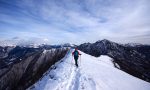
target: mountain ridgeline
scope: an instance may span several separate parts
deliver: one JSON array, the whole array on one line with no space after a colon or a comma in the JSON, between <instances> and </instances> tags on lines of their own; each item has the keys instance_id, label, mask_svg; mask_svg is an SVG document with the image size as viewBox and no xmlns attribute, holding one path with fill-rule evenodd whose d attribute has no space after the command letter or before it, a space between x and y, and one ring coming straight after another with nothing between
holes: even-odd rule
<instances>
[{"instance_id":1,"label":"mountain ridgeline","mask_svg":"<svg viewBox=\"0 0 150 90\"><path fill-rule=\"evenodd\" d=\"M142 79L146 81L150 82L150 46L148 45L135 45L125 44L127 45L120 44L104 39L105 40L98 41L94 43L85 43L78 46L78 49L84 52L93 56L98 57L101 55L107 55L113 58L114 60L113 59L114 66L118 67L117 66L118 63L120 69L134 76Z\"/></svg>"},{"instance_id":2,"label":"mountain ridgeline","mask_svg":"<svg viewBox=\"0 0 150 90\"><path fill-rule=\"evenodd\" d=\"M70 48L72 47L76 47L76 45L64 44L66 45L43 45L34 47L33 45L25 46L9 46L1 47L0 45L0 90L24 90L42 78L45 75L43 75L48 69L53 70L57 68L57 66L55 66L55 63L62 59L67 53ZM107 55L112 58L113 58L113 62L115 67L120 69L132 75L142 79L146 81L150 82L150 46L148 45L136 45L124 44L126 45L116 43L108 40L102 40L94 43L85 43L78 46L77 45L78 49L84 52L93 56L98 57L101 55ZM53 66L53 67L50 66L54 65Z\"/></svg>"},{"instance_id":3,"label":"mountain ridgeline","mask_svg":"<svg viewBox=\"0 0 150 90\"><path fill-rule=\"evenodd\" d=\"M13 47L9 46L5 47L0 47L0 90L24 90L33 84L40 79L47 70L58 61L64 57L69 49L70 48L65 47L51 46L46 45L48 46L37 47L39 48L26 47L22 47L18 46Z\"/></svg>"}]
</instances>

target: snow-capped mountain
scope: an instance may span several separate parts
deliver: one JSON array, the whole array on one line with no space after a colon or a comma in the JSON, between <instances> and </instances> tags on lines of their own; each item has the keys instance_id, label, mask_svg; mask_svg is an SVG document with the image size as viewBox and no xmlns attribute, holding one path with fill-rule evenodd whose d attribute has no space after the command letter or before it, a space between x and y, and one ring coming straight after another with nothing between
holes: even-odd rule
<instances>
[{"instance_id":1,"label":"snow-capped mountain","mask_svg":"<svg viewBox=\"0 0 150 90\"><path fill-rule=\"evenodd\" d=\"M62 60L58 62L53 66L51 67L54 69L49 69L38 82L33 85L29 88L26 90L149 90L150 88L150 83L146 82L142 80L132 76L114 67L110 57L105 55L101 55L101 56L97 58L86 54L82 52L79 52L82 54L80 59L79 60L79 68L76 68L75 64L74 66L74 61L72 58L72 50L70 50L70 51Z\"/></svg>"},{"instance_id":2,"label":"snow-capped mountain","mask_svg":"<svg viewBox=\"0 0 150 90\"><path fill-rule=\"evenodd\" d=\"M79 49L84 52L91 55L98 57L102 55L107 55L113 58L114 60L114 64L117 63L120 67L120 69L130 74L147 81L150 82L150 51L150 46L148 45L138 45L134 46L126 45L119 44L105 39L104 40L98 41L94 43L85 43L78 46Z\"/></svg>"},{"instance_id":3,"label":"snow-capped mountain","mask_svg":"<svg viewBox=\"0 0 150 90\"><path fill-rule=\"evenodd\" d=\"M0 40L0 46L4 46L2 47L9 46L21 46L28 47L26 46L30 47L28 46L32 47L36 47L40 45L49 43L48 39L44 38L37 38L33 37L29 38L15 37L12 38L3 40Z\"/></svg>"},{"instance_id":4,"label":"snow-capped mountain","mask_svg":"<svg viewBox=\"0 0 150 90\"><path fill-rule=\"evenodd\" d=\"M131 90L149 90L150 86L149 82L150 80L150 51L150 45L125 45L116 43L105 39L106 40L101 40L94 43L85 43L78 46L81 51L82 55L79 59L80 66L77 70L76 68L73 63L74 63L72 55L71 56L72 49L68 52L66 51L77 46L72 44L66 43L68 44L54 45L40 44L35 46L35 44L15 46L6 46L0 47L0 90L23 90L27 88L35 90L70 90L122 90L126 89Z\"/></svg>"},{"instance_id":5,"label":"snow-capped mountain","mask_svg":"<svg viewBox=\"0 0 150 90\"><path fill-rule=\"evenodd\" d=\"M127 47L131 47L140 46L144 44L136 43L128 43L123 45Z\"/></svg>"}]
</instances>

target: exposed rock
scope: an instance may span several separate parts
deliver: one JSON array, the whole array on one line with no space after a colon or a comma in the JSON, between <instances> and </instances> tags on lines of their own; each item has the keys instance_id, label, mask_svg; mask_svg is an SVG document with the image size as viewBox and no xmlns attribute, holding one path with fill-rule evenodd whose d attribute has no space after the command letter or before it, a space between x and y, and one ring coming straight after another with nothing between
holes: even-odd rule
<instances>
[{"instance_id":1,"label":"exposed rock","mask_svg":"<svg viewBox=\"0 0 150 90\"><path fill-rule=\"evenodd\" d=\"M1 59L5 64L5 66L0 68L0 90L23 90L27 88L28 87L33 84L42 77L43 73L45 73L54 63L58 61L64 57L68 50L68 48L55 48L47 50L43 48L34 48L20 47L16 47L9 52L7 57ZM11 60L12 59L14 60Z\"/></svg>"},{"instance_id":2,"label":"exposed rock","mask_svg":"<svg viewBox=\"0 0 150 90\"><path fill-rule=\"evenodd\" d=\"M94 43L85 43L78 46L79 49L84 52L91 55L98 57L101 55L107 55L113 58L114 59L114 63L116 63L121 67L119 68L126 72L132 75L142 79L146 81L150 82L150 46L148 45L137 45L133 46L128 45L124 45L109 41L110 40L103 39L105 40L98 41Z\"/></svg>"}]
</instances>

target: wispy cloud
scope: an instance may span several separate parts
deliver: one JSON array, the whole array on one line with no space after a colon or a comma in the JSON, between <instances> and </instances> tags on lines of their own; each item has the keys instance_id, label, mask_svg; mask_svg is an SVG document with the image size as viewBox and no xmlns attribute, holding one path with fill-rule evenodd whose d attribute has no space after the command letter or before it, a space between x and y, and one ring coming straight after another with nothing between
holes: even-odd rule
<instances>
[{"instance_id":1,"label":"wispy cloud","mask_svg":"<svg viewBox=\"0 0 150 90\"><path fill-rule=\"evenodd\" d=\"M18 36L16 37L24 38L29 40L31 39L40 38L39 42L43 43L43 41L47 40L47 43L54 44L71 42L72 43L79 44L85 42L94 42L100 39L109 39L117 42L124 43L132 42L137 43L141 43L150 44L150 5L149 7L150 1L148 0L132 0L132 2L129 0L72 0L18 0L1 0L0 3L0 37L4 39L12 38Z\"/></svg>"}]
</instances>

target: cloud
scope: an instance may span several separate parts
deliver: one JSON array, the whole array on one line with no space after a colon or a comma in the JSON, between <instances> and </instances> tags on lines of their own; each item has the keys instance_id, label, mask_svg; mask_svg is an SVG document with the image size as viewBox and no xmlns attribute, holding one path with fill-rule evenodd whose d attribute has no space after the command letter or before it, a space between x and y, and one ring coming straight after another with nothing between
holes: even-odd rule
<instances>
[{"instance_id":1,"label":"cloud","mask_svg":"<svg viewBox=\"0 0 150 90\"><path fill-rule=\"evenodd\" d=\"M122 43L126 43L131 42L139 43L150 44L150 17L150 12L149 14L150 5L149 7L150 1L148 0L133 0L132 2L129 0L114 0L116 1L110 0L41 0L13 0L15 2L4 1L0 1L0 22L1 38L9 38L18 37L25 38L29 40L33 38L34 41L36 37L41 39L38 42L44 43L42 42L45 41L50 44L57 44L70 42L72 43L79 44L85 42L94 42L101 39L107 39Z\"/></svg>"}]
</instances>

